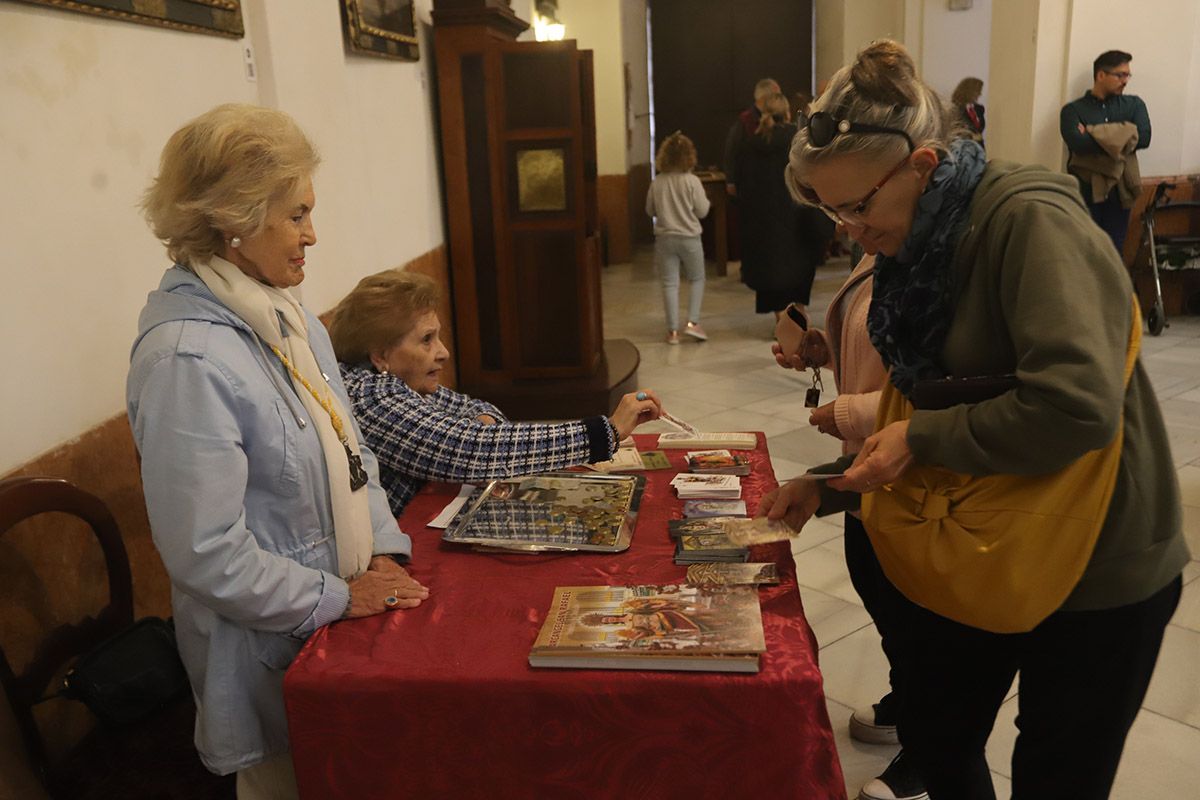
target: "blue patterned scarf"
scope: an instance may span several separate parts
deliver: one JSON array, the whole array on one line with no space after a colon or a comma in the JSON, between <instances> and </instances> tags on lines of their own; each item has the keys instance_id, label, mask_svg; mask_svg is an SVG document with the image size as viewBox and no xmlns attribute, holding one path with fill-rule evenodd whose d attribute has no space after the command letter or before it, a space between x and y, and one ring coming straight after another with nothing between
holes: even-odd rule
<instances>
[{"instance_id":1,"label":"blue patterned scarf","mask_svg":"<svg viewBox=\"0 0 1200 800\"><path fill-rule=\"evenodd\" d=\"M920 199L909 234L896 256L878 256L875 266L873 295L868 317L868 330L871 342L890 371L890 381L906 396L910 396L916 380L945 377L945 371L939 364L940 353L953 316L951 301L951 263L962 232L974 191L986 166L986 157L982 146L970 140L960 139L950 144L950 153L941 160Z\"/></svg>"}]
</instances>

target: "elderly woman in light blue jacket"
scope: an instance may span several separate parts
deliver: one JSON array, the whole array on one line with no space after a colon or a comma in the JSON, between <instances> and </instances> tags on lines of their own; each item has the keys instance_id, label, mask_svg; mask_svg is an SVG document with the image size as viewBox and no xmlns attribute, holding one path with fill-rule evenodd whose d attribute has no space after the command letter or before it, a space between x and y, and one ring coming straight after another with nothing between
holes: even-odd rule
<instances>
[{"instance_id":1,"label":"elderly woman in light blue jacket","mask_svg":"<svg viewBox=\"0 0 1200 800\"><path fill-rule=\"evenodd\" d=\"M148 221L174 261L142 311L127 383L128 414L142 459L143 482L153 537L170 577L178 643L197 703L196 745L207 768L222 774L238 772L238 798L295 797L282 690L284 672L309 634L332 621L418 606L429 592L403 569L411 553L410 540L398 529L378 480L376 459L361 441L324 327L287 290L304 280L305 248L314 245L312 173L319 161L314 148L292 119L281 112L245 105L223 105L197 118L174 134L163 151L159 174L142 202Z\"/></svg>"}]
</instances>

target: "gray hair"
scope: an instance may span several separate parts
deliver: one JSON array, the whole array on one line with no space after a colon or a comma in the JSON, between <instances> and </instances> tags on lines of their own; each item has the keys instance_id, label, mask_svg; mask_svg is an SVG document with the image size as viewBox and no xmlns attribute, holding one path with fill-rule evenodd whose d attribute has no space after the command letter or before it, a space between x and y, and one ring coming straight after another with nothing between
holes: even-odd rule
<instances>
[{"instance_id":1,"label":"gray hair","mask_svg":"<svg viewBox=\"0 0 1200 800\"><path fill-rule=\"evenodd\" d=\"M853 122L897 129L906 132L916 148L931 148L940 152L948 151L950 126L945 107L937 94L917 77L914 63L903 46L891 40L880 40L872 43L859 52L854 63L842 68L831 78L828 88L812 105L811 114L822 112ZM812 166L824 160L838 156L856 154L873 160L900 159L907 153L907 143L899 136L852 132L838 135L825 147L815 147L810 143L808 129L802 128L794 138L785 175L788 188L797 202L810 203L800 191Z\"/></svg>"}]
</instances>

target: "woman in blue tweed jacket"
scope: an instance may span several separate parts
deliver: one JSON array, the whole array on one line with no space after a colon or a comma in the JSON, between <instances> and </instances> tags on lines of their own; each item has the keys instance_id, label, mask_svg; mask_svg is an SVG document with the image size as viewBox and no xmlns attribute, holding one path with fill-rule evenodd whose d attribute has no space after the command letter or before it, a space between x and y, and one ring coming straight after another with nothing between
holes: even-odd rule
<instances>
[{"instance_id":1,"label":"woman in blue tweed jacket","mask_svg":"<svg viewBox=\"0 0 1200 800\"><path fill-rule=\"evenodd\" d=\"M638 424L657 418L662 407L652 391L626 394L610 417L598 416L560 423L510 423L496 406L440 386L440 374L449 354L439 337L440 325L436 311L440 295L433 281L422 275L394 268L363 279L332 313L330 333L353 410L367 442L378 458L381 481L389 496L392 512L398 516L426 480L477 481L523 475L611 459L618 445Z\"/></svg>"}]
</instances>

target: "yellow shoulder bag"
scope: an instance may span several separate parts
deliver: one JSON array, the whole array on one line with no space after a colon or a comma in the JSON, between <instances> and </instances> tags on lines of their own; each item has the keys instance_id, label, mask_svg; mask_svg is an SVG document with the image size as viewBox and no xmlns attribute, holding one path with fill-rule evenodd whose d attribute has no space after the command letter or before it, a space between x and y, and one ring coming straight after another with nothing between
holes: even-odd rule
<instances>
[{"instance_id":1,"label":"yellow shoulder bag","mask_svg":"<svg viewBox=\"0 0 1200 800\"><path fill-rule=\"evenodd\" d=\"M1123 420L1112 443L1088 453L1056 473L1033 476L1002 474L975 477L938 467L913 465L886 489L863 495L863 521L885 574L907 598L935 613L969 626L997 633L1028 632L1062 605L1083 574L1105 519L1116 481L1123 440ZM912 417L913 406L889 381L882 392L875 430ZM1127 350L1124 379L1127 387L1140 347L1142 317L1135 301L1133 323Z\"/></svg>"}]
</instances>

